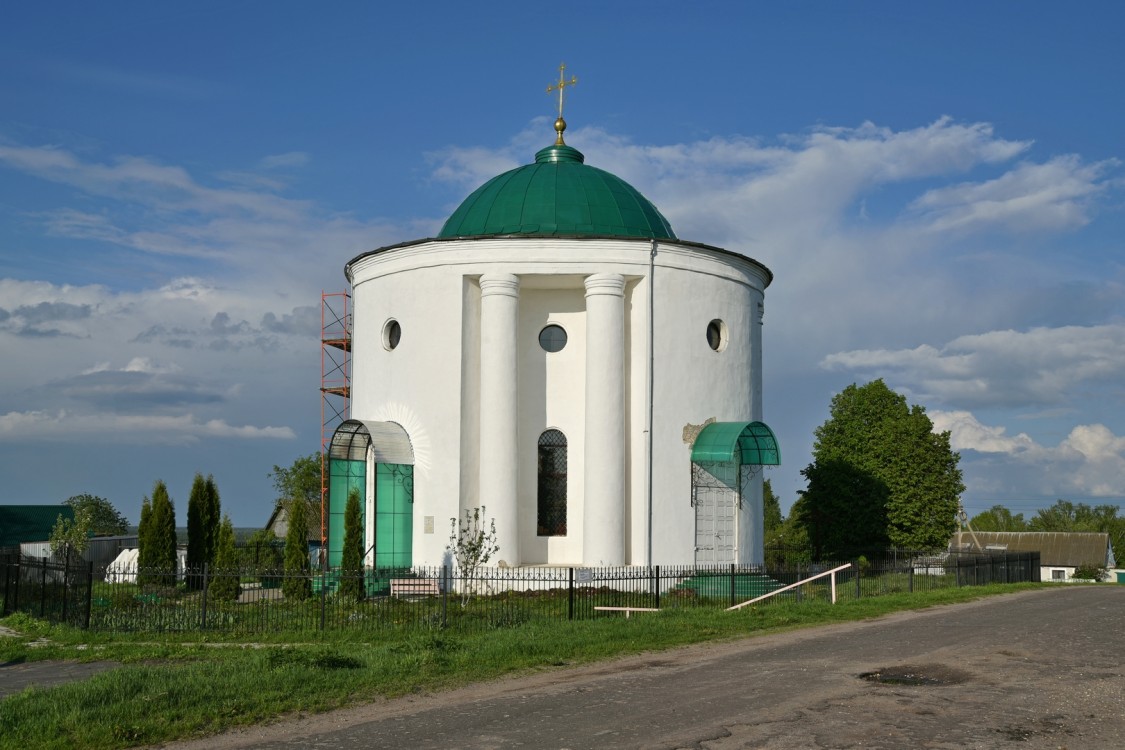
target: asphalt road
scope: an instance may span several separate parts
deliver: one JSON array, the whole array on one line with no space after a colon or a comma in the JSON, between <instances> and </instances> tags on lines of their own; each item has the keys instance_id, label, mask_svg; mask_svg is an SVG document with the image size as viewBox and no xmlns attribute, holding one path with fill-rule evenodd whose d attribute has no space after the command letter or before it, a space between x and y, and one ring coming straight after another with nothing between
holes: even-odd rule
<instances>
[{"instance_id":1,"label":"asphalt road","mask_svg":"<svg viewBox=\"0 0 1125 750\"><path fill-rule=\"evenodd\" d=\"M1010 748L1014 750L1123 750L1125 737L1125 586L1067 586L888 616L881 619L659 653L578 668L565 668L449 692L387 701L171 746L179 749L482 748L649 748L720 750L739 748L813 749L818 748ZM875 672L882 683L860 676Z\"/></svg>"}]
</instances>

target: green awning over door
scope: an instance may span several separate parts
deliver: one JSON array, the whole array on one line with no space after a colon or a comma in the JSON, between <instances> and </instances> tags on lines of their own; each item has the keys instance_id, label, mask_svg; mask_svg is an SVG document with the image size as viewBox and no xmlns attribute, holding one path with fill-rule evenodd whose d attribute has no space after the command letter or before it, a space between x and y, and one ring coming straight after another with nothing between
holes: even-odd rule
<instances>
[{"instance_id":1,"label":"green awning over door","mask_svg":"<svg viewBox=\"0 0 1125 750\"><path fill-rule=\"evenodd\" d=\"M717 462L727 462L748 465L780 465L780 450L774 432L763 422L715 422L706 426L697 437L692 448L692 461L696 463Z\"/></svg>"}]
</instances>

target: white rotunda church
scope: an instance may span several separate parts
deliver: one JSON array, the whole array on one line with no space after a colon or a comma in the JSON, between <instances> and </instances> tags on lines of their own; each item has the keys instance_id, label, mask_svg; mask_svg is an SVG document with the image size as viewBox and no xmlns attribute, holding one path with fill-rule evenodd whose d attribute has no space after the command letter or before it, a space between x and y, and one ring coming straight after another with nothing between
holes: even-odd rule
<instances>
[{"instance_id":1,"label":"white rotunda church","mask_svg":"<svg viewBox=\"0 0 1125 750\"><path fill-rule=\"evenodd\" d=\"M451 519L482 505L495 524L502 564L590 566L763 563L762 466L780 463L776 438L762 420L762 322L764 291L773 276L763 264L733 251L678 239L659 210L628 182L585 163L582 153L564 143L561 111L554 144L536 153L534 162L494 177L468 196L436 236L366 251L345 265L354 300L350 419L335 432L329 451L328 562L338 565L347 493L354 487L363 497L369 566L438 565L445 560Z\"/></svg>"}]
</instances>

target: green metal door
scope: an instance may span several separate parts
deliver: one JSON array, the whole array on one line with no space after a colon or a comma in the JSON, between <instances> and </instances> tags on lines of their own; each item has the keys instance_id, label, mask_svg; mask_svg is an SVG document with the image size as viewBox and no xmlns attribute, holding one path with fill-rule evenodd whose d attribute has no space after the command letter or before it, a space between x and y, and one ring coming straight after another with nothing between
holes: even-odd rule
<instances>
[{"instance_id":1,"label":"green metal door","mask_svg":"<svg viewBox=\"0 0 1125 750\"><path fill-rule=\"evenodd\" d=\"M348 495L353 488L359 492L362 525L366 513L362 512L366 505L366 462L362 460L331 459L329 463L330 481L327 531L328 551L328 565L331 569L341 565L344 536L344 519Z\"/></svg>"},{"instance_id":2,"label":"green metal door","mask_svg":"<svg viewBox=\"0 0 1125 750\"><path fill-rule=\"evenodd\" d=\"M407 567L412 566L413 476L413 466L405 464L380 464L376 464L376 494L374 559L376 568Z\"/></svg>"}]
</instances>

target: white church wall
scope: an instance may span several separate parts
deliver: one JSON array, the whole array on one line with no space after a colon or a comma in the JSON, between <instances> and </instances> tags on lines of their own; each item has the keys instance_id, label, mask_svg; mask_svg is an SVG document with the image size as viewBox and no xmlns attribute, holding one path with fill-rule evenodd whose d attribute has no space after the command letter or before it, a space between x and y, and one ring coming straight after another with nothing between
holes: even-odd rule
<instances>
[{"instance_id":1,"label":"white church wall","mask_svg":"<svg viewBox=\"0 0 1125 750\"><path fill-rule=\"evenodd\" d=\"M582 554L584 449L585 359L586 346L585 303L581 279L568 276L560 277L529 276L522 278L519 337L521 354L519 379L520 427L520 498L521 550L524 563L581 564ZM544 431L552 428L560 431L567 437L567 532L565 536L539 537L537 531L538 499L538 438ZM567 344L560 352L546 353L538 343L539 332L550 323L560 325L567 334ZM568 288L540 288L551 284L565 284Z\"/></svg>"},{"instance_id":2,"label":"white church wall","mask_svg":"<svg viewBox=\"0 0 1125 750\"><path fill-rule=\"evenodd\" d=\"M352 417L398 421L410 436L418 462L415 469L414 562L440 565L448 539L450 518L489 500L478 496L480 455L480 292L476 279L489 272L520 276L518 466L521 563L581 564L584 436L585 337L583 277L596 273L617 273L626 277L625 306L625 560L632 565L648 563L647 442L649 241L499 238L417 243L365 256L349 265L355 298ZM684 426L714 418L721 421L761 419L761 334L757 309L769 274L751 260L705 248L661 242L656 259L652 496L652 563L691 563L694 559L694 511L690 503L690 446L683 441ZM561 430L568 439L568 536L545 539L537 537L537 439L550 426ZM753 506L739 522L739 560L754 563L760 555L760 477L753 485ZM568 333L567 348L548 357L538 345L538 331L548 322L558 322ZM722 352L711 351L706 342L706 325L716 317L726 324L727 340ZM390 316L402 325L402 342L393 353L383 349L382 327ZM425 532L427 516L433 519L433 532Z\"/></svg>"},{"instance_id":3,"label":"white church wall","mask_svg":"<svg viewBox=\"0 0 1125 750\"><path fill-rule=\"evenodd\" d=\"M355 273L353 280L354 324L351 416L357 419L396 422L406 430L415 454L414 483L413 560L439 565L449 538L449 519L459 514L459 472L461 437L458 421L460 402L460 371L447 363L461 359L462 278L442 266L386 273L394 264L369 263ZM384 347L383 328L391 317L401 325L401 340L393 352Z\"/></svg>"},{"instance_id":4,"label":"white church wall","mask_svg":"<svg viewBox=\"0 0 1125 750\"><path fill-rule=\"evenodd\" d=\"M755 418L754 392L751 372L760 358L759 339L754 332L757 304L766 280L753 263L722 253L662 244L659 249L655 274L654 398L657 406L654 421L653 503L655 508L653 532L653 563L682 564L694 561L694 534L684 534L684 529L695 529L695 514L691 504L690 438L685 443L685 429L713 419L717 421L749 421ZM754 562L755 546L753 542L755 508L746 506L762 501L759 493L744 500L744 510L738 517L739 562ZM706 328L716 318L725 324L725 344L715 352L707 344Z\"/></svg>"}]
</instances>

